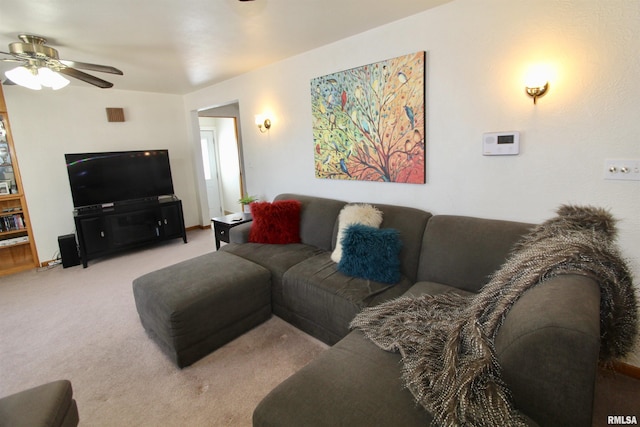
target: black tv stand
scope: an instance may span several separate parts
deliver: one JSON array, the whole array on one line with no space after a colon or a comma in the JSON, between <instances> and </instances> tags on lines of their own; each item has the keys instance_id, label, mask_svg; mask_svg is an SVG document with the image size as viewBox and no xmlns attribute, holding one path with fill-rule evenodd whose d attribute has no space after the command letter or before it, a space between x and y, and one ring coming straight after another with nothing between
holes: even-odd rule
<instances>
[{"instance_id":1,"label":"black tv stand","mask_svg":"<svg viewBox=\"0 0 640 427\"><path fill-rule=\"evenodd\" d=\"M88 209L79 209L73 212L78 240L81 260L85 269L89 260L130 249L180 237L187 244L187 240L181 201L174 197L151 201L145 200L135 201L107 206L99 206Z\"/></svg>"}]
</instances>

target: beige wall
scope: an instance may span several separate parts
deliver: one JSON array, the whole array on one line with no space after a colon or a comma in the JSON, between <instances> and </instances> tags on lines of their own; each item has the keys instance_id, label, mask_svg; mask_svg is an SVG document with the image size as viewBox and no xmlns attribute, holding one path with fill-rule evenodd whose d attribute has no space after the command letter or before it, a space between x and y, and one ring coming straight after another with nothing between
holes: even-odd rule
<instances>
[{"instance_id":1,"label":"beige wall","mask_svg":"<svg viewBox=\"0 0 640 427\"><path fill-rule=\"evenodd\" d=\"M188 226L198 224L195 199L194 170L192 163L192 155L188 141L181 96L69 86L57 92L47 91L33 91L15 86L6 86L4 90L23 182L40 262L55 259L58 248L57 236L74 233L73 206L64 157L65 153L113 151L159 148L168 148L175 192L183 201L185 208L185 221ZM125 123L109 123L105 112L106 107L123 107L125 115Z\"/></svg>"}]
</instances>

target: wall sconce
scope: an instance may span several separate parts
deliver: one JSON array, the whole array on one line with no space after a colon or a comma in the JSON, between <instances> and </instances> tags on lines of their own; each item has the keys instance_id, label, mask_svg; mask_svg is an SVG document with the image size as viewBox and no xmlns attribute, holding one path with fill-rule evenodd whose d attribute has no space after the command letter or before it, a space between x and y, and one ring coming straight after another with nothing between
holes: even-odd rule
<instances>
[{"instance_id":1,"label":"wall sconce","mask_svg":"<svg viewBox=\"0 0 640 427\"><path fill-rule=\"evenodd\" d=\"M543 96L548 91L549 85L548 81L549 81L550 70L548 65L537 65L530 68L525 78L525 90L527 94L533 98L534 106L537 102L537 98Z\"/></svg>"},{"instance_id":2,"label":"wall sconce","mask_svg":"<svg viewBox=\"0 0 640 427\"><path fill-rule=\"evenodd\" d=\"M263 115L256 115L255 118L255 123L258 127L261 133L265 133L266 132L270 129L271 125L271 120Z\"/></svg>"},{"instance_id":3,"label":"wall sconce","mask_svg":"<svg viewBox=\"0 0 640 427\"><path fill-rule=\"evenodd\" d=\"M531 86L533 87L527 86L525 89L527 94L533 98L533 102L535 106L537 99L537 98L543 96L547 91L549 86L548 82L545 82L544 85L540 86Z\"/></svg>"}]
</instances>

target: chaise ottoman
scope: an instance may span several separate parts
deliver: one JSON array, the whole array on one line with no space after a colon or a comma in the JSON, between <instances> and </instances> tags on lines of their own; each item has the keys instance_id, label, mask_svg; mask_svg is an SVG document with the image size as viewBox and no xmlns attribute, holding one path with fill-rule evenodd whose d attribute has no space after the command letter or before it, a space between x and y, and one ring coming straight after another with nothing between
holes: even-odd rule
<instances>
[{"instance_id":1,"label":"chaise ottoman","mask_svg":"<svg viewBox=\"0 0 640 427\"><path fill-rule=\"evenodd\" d=\"M268 270L252 262L227 252L213 252L143 275L133 281L133 291L137 310L142 324L147 333L180 368L190 365L220 347L271 317L271 275Z\"/></svg>"}]
</instances>

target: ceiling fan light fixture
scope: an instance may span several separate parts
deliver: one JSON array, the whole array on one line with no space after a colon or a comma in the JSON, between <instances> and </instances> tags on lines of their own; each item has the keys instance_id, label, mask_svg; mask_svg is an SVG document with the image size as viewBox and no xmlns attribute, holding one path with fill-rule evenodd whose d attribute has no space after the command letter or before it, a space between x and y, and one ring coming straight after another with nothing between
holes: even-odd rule
<instances>
[{"instance_id":1,"label":"ceiling fan light fixture","mask_svg":"<svg viewBox=\"0 0 640 427\"><path fill-rule=\"evenodd\" d=\"M5 72L5 76L13 82L21 86L34 90L40 90L42 86L38 77L37 76L37 70L28 68L23 66L20 66Z\"/></svg>"},{"instance_id":2,"label":"ceiling fan light fixture","mask_svg":"<svg viewBox=\"0 0 640 427\"><path fill-rule=\"evenodd\" d=\"M35 90L39 90L44 86L57 90L69 85L69 80L63 76L74 78L92 85L102 88L114 87L112 83L79 70L83 69L119 75L123 75L123 72L115 67L60 59L57 50L45 45L47 39L34 35L22 34L18 36L21 42L9 43L9 52L0 52L1 55L9 55L13 58L7 59L0 57L0 61L22 62L24 65L4 73L11 81L19 85Z\"/></svg>"},{"instance_id":3,"label":"ceiling fan light fixture","mask_svg":"<svg viewBox=\"0 0 640 427\"><path fill-rule=\"evenodd\" d=\"M38 69L38 76L42 85L43 86L52 88L53 90L57 90L62 88L68 85L71 82L63 76L58 73L53 71L46 67L42 67Z\"/></svg>"},{"instance_id":4,"label":"ceiling fan light fixture","mask_svg":"<svg viewBox=\"0 0 640 427\"><path fill-rule=\"evenodd\" d=\"M41 90L42 86L57 90L69 85L70 81L58 73L46 67L37 68L34 66L20 66L6 72L5 73L6 77L18 85L34 90Z\"/></svg>"}]
</instances>

